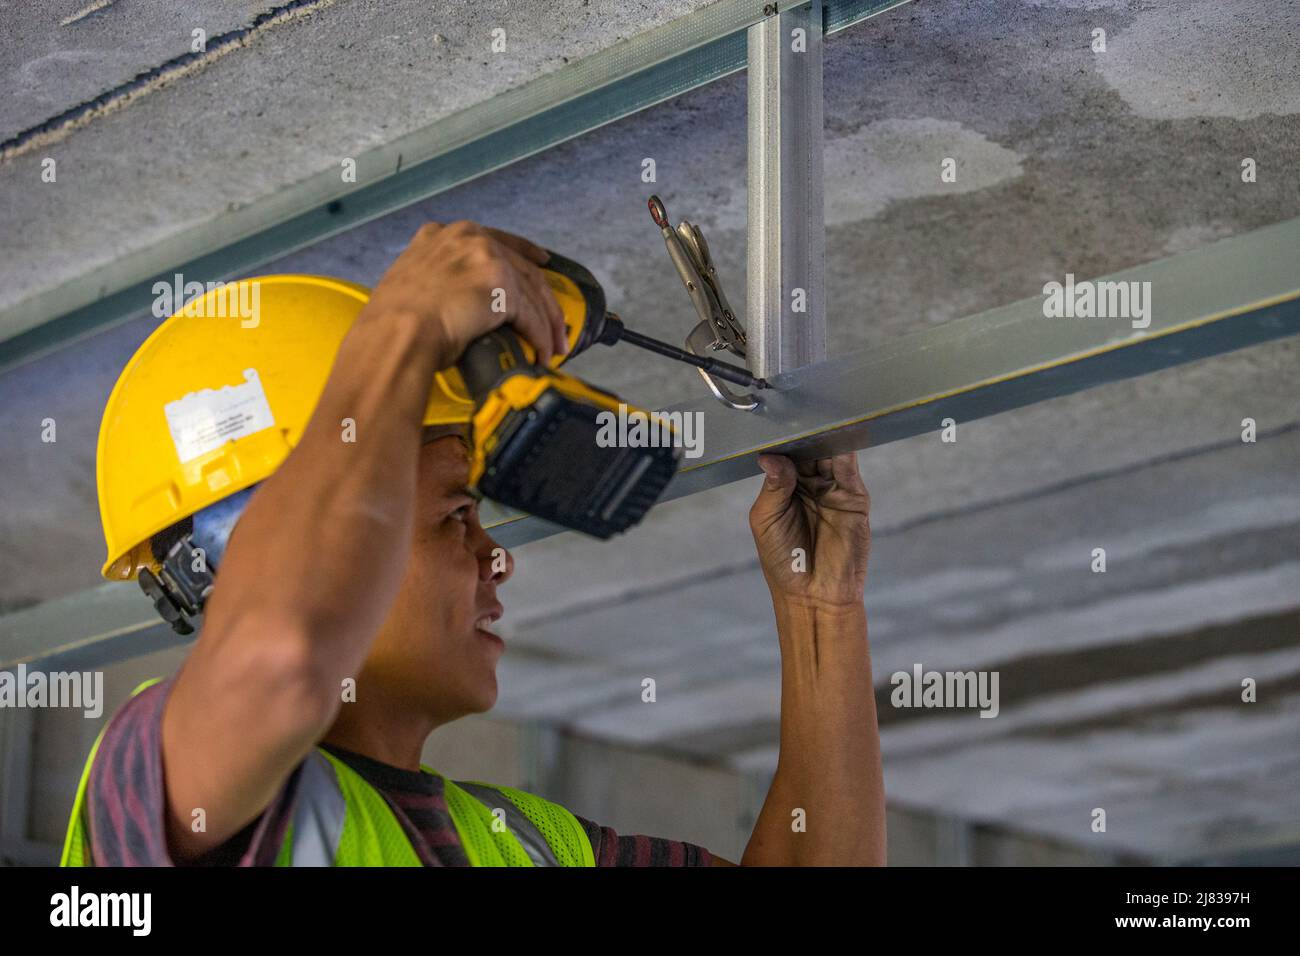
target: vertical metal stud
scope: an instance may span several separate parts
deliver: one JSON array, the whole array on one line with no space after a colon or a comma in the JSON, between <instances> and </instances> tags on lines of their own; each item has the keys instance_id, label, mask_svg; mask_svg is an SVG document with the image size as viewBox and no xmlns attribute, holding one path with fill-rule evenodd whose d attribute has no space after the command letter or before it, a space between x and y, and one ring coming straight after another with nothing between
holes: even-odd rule
<instances>
[{"instance_id":1,"label":"vertical metal stud","mask_svg":"<svg viewBox=\"0 0 1300 956\"><path fill-rule=\"evenodd\" d=\"M824 278L825 232L823 189L823 27L822 0L812 0L751 26L748 31L748 279L746 320L750 370L764 379L819 361L827 357Z\"/></svg>"}]
</instances>

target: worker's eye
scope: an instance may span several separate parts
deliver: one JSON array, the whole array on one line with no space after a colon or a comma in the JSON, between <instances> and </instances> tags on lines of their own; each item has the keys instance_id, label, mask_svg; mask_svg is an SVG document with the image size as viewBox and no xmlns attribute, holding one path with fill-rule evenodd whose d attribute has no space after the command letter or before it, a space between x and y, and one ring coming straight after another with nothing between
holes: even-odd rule
<instances>
[{"instance_id":1,"label":"worker's eye","mask_svg":"<svg viewBox=\"0 0 1300 956\"><path fill-rule=\"evenodd\" d=\"M451 512L449 516L454 520L462 522L468 521L473 513L474 503L468 503L457 508Z\"/></svg>"}]
</instances>

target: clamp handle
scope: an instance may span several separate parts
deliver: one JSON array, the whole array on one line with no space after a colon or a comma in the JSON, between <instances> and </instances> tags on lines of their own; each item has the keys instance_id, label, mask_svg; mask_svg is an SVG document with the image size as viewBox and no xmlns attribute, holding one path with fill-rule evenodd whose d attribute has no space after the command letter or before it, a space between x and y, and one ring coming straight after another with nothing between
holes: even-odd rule
<instances>
[{"instance_id":1,"label":"clamp handle","mask_svg":"<svg viewBox=\"0 0 1300 956\"><path fill-rule=\"evenodd\" d=\"M706 353L724 349L744 358L747 354L747 340L744 328L727 302L706 240L700 228L684 220L673 230L666 209L660 197L652 195L647 202L651 217L660 230L671 259L701 320L686 339L686 348L696 356L707 357ZM703 369L698 369L710 391L723 404L738 410L754 410L762 403L753 394L737 395Z\"/></svg>"}]
</instances>

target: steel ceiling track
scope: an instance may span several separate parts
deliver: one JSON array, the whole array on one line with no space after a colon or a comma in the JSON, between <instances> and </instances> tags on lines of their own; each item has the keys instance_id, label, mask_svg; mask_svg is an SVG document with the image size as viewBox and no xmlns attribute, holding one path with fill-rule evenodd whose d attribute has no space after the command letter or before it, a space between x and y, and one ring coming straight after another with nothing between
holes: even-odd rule
<instances>
[{"instance_id":1,"label":"steel ceiling track","mask_svg":"<svg viewBox=\"0 0 1300 956\"><path fill-rule=\"evenodd\" d=\"M687 462L665 492L664 500L684 497L758 473L755 456L768 450L808 457L864 449L938 430L946 417L962 423L1101 385L1300 333L1300 217L1199 249L1092 280L1097 287L1106 282L1145 283L1150 325L1138 330L1128 318L1047 318L1042 295L900 337L875 348L797 369L772 380L777 390L764 392L764 406L753 413L734 413L705 398L670 406L664 413L703 413L707 440L702 458ZM532 517L489 507L485 519L495 538L510 548L561 531Z\"/></svg>"},{"instance_id":2,"label":"steel ceiling track","mask_svg":"<svg viewBox=\"0 0 1300 956\"><path fill-rule=\"evenodd\" d=\"M225 212L151 248L135 252L0 311L0 371L147 311L153 299L153 284L178 272L210 282L244 275L276 259L745 68L749 27L767 19L780 20L777 4L760 0L720 0L706 7L561 68L357 157L357 184L344 184L334 167L248 205ZM823 0L825 33L834 33L909 0Z\"/></svg>"},{"instance_id":3,"label":"steel ceiling track","mask_svg":"<svg viewBox=\"0 0 1300 956\"><path fill-rule=\"evenodd\" d=\"M819 455L878 445L939 430L946 417L962 423L1070 393L1300 333L1300 217L1096 281L1149 282L1150 324L1137 330L1128 319L1046 318L1041 296L898 338L874 349L796 370L778 378L759 412L738 414L705 397L664 410L705 416L705 456L686 465L666 491L666 499L685 497L758 473L754 457L764 451ZM110 584L0 618L0 669L39 662L51 668L90 668L176 644L178 640L155 616L150 603L133 587ZM487 507L483 520L497 540L510 548L541 539L560 530L529 516Z\"/></svg>"}]
</instances>

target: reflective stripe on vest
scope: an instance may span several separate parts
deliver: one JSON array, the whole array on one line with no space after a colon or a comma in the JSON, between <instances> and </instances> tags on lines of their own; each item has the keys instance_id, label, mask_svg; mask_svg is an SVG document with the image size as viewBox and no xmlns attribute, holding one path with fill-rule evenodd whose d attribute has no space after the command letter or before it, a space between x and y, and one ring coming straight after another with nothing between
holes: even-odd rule
<instances>
[{"instance_id":1,"label":"reflective stripe on vest","mask_svg":"<svg viewBox=\"0 0 1300 956\"><path fill-rule=\"evenodd\" d=\"M476 798L493 814L496 821L495 811L501 810L506 827L519 843L534 866L560 866L559 860L541 833L524 814L521 810L495 788L475 783L457 781L456 785Z\"/></svg>"},{"instance_id":2,"label":"reflective stripe on vest","mask_svg":"<svg viewBox=\"0 0 1300 956\"><path fill-rule=\"evenodd\" d=\"M335 777L335 772L319 750L313 752L304 760L300 774L298 794L294 814L276 864L303 867L334 865L346 818L346 802Z\"/></svg>"}]
</instances>

